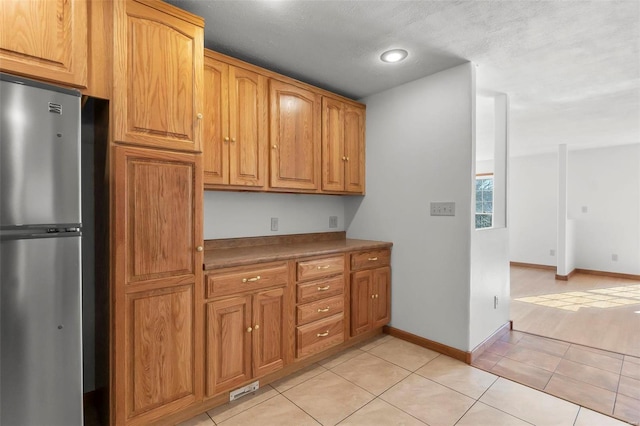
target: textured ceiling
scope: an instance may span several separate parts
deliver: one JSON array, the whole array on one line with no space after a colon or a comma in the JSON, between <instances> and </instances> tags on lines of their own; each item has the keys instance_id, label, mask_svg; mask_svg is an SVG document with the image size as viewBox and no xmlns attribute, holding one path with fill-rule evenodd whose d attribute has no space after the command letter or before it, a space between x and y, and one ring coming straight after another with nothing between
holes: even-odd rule
<instances>
[{"instance_id":1,"label":"textured ceiling","mask_svg":"<svg viewBox=\"0 0 640 426\"><path fill-rule=\"evenodd\" d=\"M511 154L516 155L555 150L558 143L567 143L571 148L640 143L640 1L571 1L565 0L543 1L517 0L505 1L388 1L268 0L256 1L168 0L206 19L204 46L357 99L468 61L477 64L478 90L508 93L511 106ZM409 58L400 64L384 64L378 59L382 51L399 46L409 51Z\"/></svg>"}]
</instances>

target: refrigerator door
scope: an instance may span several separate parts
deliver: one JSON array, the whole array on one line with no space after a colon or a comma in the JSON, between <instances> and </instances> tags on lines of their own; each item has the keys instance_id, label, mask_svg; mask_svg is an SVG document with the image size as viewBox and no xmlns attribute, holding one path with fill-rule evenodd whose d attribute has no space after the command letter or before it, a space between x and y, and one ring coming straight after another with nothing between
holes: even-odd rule
<instances>
[{"instance_id":1,"label":"refrigerator door","mask_svg":"<svg viewBox=\"0 0 640 426\"><path fill-rule=\"evenodd\" d=\"M15 78L11 82L5 73L0 81L0 222L1 227L25 225L50 224L81 224L80 211L80 99L76 92ZM21 84L14 81L28 82L33 85Z\"/></svg>"},{"instance_id":2,"label":"refrigerator door","mask_svg":"<svg viewBox=\"0 0 640 426\"><path fill-rule=\"evenodd\" d=\"M37 239L0 239L0 288L0 363L1 389L0 424L4 426L13 425L83 425L81 314L81 269L80 265L81 237L61 237Z\"/></svg>"}]
</instances>

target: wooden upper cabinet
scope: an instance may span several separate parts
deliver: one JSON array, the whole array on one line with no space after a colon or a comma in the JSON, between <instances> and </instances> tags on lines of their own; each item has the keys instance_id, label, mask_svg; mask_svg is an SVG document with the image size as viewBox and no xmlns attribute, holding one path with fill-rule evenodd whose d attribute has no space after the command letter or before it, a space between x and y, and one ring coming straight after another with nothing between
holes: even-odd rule
<instances>
[{"instance_id":1,"label":"wooden upper cabinet","mask_svg":"<svg viewBox=\"0 0 640 426\"><path fill-rule=\"evenodd\" d=\"M230 185L248 187L264 188L266 182L267 166L266 161L268 138L267 109L267 78L255 72L224 63L207 56L205 60L204 73L204 91L205 113L203 141L203 151L205 159L205 185Z\"/></svg>"},{"instance_id":2,"label":"wooden upper cabinet","mask_svg":"<svg viewBox=\"0 0 640 426\"><path fill-rule=\"evenodd\" d=\"M344 115L344 144L346 161L345 162L345 192L352 193L364 194L365 190L365 117L366 113L364 107L346 104Z\"/></svg>"},{"instance_id":3,"label":"wooden upper cabinet","mask_svg":"<svg viewBox=\"0 0 640 426\"><path fill-rule=\"evenodd\" d=\"M270 187L277 189L300 190L314 192L319 190L320 170L321 99L321 95L294 85L272 79L270 83L270 134L271 138L270 157Z\"/></svg>"},{"instance_id":4,"label":"wooden upper cabinet","mask_svg":"<svg viewBox=\"0 0 640 426\"><path fill-rule=\"evenodd\" d=\"M365 107L348 104L329 97L323 97L322 104L322 190L329 192L342 192L363 194L365 190Z\"/></svg>"},{"instance_id":5,"label":"wooden upper cabinet","mask_svg":"<svg viewBox=\"0 0 640 426\"><path fill-rule=\"evenodd\" d=\"M344 121L344 103L323 96L322 106L322 190L327 191L344 191L345 173Z\"/></svg>"},{"instance_id":6,"label":"wooden upper cabinet","mask_svg":"<svg viewBox=\"0 0 640 426\"><path fill-rule=\"evenodd\" d=\"M114 115L114 137L117 142L137 144L182 151L201 151L201 122L204 116L202 106L203 54L203 23L201 19L160 1L143 0L129 0L122 3L117 3L114 24L116 40L114 51Z\"/></svg>"},{"instance_id":7,"label":"wooden upper cabinet","mask_svg":"<svg viewBox=\"0 0 640 426\"><path fill-rule=\"evenodd\" d=\"M86 87L87 81L87 0L1 0L0 6L0 67L2 71L77 87Z\"/></svg>"}]
</instances>

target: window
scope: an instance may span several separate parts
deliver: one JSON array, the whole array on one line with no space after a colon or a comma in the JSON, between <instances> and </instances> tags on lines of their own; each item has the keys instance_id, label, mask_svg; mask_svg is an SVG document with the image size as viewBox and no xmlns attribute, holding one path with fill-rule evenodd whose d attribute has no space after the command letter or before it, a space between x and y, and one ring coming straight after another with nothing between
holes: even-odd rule
<instances>
[{"instance_id":1,"label":"window","mask_svg":"<svg viewBox=\"0 0 640 426\"><path fill-rule=\"evenodd\" d=\"M494 185L493 174L489 175L476 175L476 203L475 226L476 229L491 228L493 224L493 193Z\"/></svg>"}]
</instances>

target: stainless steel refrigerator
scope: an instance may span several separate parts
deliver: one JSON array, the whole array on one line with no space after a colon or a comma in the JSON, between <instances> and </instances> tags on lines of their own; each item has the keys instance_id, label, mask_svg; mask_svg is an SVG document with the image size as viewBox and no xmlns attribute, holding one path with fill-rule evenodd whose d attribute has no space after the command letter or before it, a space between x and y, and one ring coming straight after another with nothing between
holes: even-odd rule
<instances>
[{"instance_id":1,"label":"stainless steel refrigerator","mask_svg":"<svg viewBox=\"0 0 640 426\"><path fill-rule=\"evenodd\" d=\"M79 425L83 424L81 292L81 241L82 230L80 192L80 93L0 73L0 350L0 422L1 426L20 425Z\"/></svg>"}]
</instances>

